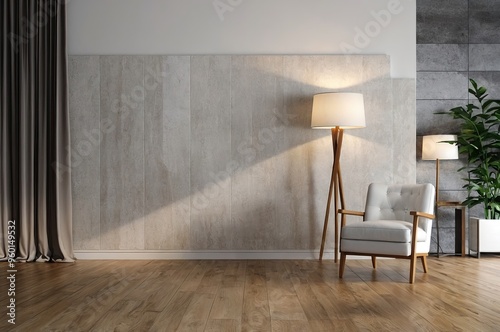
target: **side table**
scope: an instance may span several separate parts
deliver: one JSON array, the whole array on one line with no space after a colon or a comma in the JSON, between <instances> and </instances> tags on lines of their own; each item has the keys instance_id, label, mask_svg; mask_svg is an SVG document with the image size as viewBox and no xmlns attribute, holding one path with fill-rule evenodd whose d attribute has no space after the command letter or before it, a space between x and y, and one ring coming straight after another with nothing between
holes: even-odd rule
<instances>
[{"instance_id":1,"label":"side table","mask_svg":"<svg viewBox=\"0 0 500 332\"><path fill-rule=\"evenodd\" d=\"M457 201L438 201L436 204L436 228L437 242L436 240L437 248L437 256L439 259L439 252L440 248L439 241L439 230L438 209L441 207L455 207L455 219L459 218L461 221L460 229L461 233L461 256L464 257L465 255L465 235L466 231L465 226L465 221L466 207ZM460 213L460 216L456 215Z\"/></svg>"}]
</instances>

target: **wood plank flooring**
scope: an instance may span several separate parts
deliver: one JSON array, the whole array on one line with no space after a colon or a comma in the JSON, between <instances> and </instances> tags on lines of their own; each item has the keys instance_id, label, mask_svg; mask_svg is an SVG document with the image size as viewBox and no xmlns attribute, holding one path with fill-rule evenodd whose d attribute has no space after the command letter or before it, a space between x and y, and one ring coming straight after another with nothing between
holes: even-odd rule
<instances>
[{"instance_id":1,"label":"wood plank flooring","mask_svg":"<svg viewBox=\"0 0 500 332\"><path fill-rule=\"evenodd\" d=\"M0 263L0 302L1 312L0 331L278 331L500 331L500 255L482 255L481 259L450 256L438 258L429 256L429 272L426 276L418 265L415 285L408 284L409 263L405 260L380 259L376 270L371 269L371 261L348 259L344 279L338 279L338 265L329 260L321 262L316 260L180 261L141 260L133 261L78 261L74 263L16 263L16 326L8 324L6 315L7 295L6 263Z\"/></svg>"}]
</instances>

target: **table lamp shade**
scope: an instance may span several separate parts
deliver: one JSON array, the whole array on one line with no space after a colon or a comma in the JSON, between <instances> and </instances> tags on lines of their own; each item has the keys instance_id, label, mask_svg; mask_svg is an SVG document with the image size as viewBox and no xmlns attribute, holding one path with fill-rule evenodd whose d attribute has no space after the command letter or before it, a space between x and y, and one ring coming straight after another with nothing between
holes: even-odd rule
<instances>
[{"instance_id":1,"label":"table lamp shade","mask_svg":"<svg viewBox=\"0 0 500 332\"><path fill-rule=\"evenodd\" d=\"M335 127L348 128L359 128L366 127L365 118L363 95L359 93L321 93L313 96L313 103L311 123L311 127L317 129L327 129Z\"/></svg>"},{"instance_id":2,"label":"table lamp shade","mask_svg":"<svg viewBox=\"0 0 500 332\"><path fill-rule=\"evenodd\" d=\"M428 135L423 137L422 148L422 160L435 160L437 159L444 160L459 159L458 146L455 144L446 143L445 141L457 141L457 135Z\"/></svg>"}]
</instances>

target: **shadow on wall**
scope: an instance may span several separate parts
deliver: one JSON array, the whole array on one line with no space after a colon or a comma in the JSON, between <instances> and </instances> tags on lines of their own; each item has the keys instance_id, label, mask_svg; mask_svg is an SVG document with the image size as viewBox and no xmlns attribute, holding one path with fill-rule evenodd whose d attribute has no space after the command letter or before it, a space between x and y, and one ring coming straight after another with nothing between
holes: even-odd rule
<instances>
[{"instance_id":1,"label":"shadow on wall","mask_svg":"<svg viewBox=\"0 0 500 332\"><path fill-rule=\"evenodd\" d=\"M314 249L319 247L331 171L332 150L329 130L311 130L310 121L313 94L328 91L360 92L364 94L367 128L345 132L342 163L346 200L350 209L362 208L367 185L374 181L392 182L394 175L394 155L404 150L400 141L393 139L393 90L388 56L337 55L332 56L70 56L70 97L73 161L73 205L75 249L192 249L265 250ZM405 168L414 168L414 154L410 148ZM410 143L416 133L407 132ZM414 119L415 109L408 109Z\"/></svg>"}]
</instances>

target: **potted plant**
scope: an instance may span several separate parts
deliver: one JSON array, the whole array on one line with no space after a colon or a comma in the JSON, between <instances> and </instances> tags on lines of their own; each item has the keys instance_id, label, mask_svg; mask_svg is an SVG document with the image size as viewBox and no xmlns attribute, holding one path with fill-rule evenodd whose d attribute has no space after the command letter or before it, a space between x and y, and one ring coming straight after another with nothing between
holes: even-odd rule
<instances>
[{"instance_id":1,"label":"potted plant","mask_svg":"<svg viewBox=\"0 0 500 332\"><path fill-rule=\"evenodd\" d=\"M460 122L460 129L456 140L448 143L458 144L459 152L467 157L467 164L458 171L466 169L467 174L466 183L464 187L467 191L467 197L463 204L470 208L477 205L482 205L484 213L484 218L470 218L469 229L469 249L477 252L479 258L479 252L500 252L500 203L500 100L487 99L486 88L478 85L474 80L470 79L471 87L468 92L476 99L475 103L470 103L465 106L456 107L440 114L448 114Z\"/></svg>"}]
</instances>

